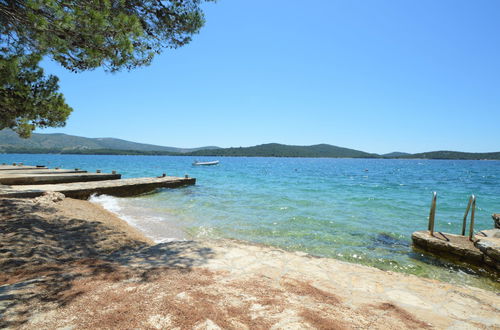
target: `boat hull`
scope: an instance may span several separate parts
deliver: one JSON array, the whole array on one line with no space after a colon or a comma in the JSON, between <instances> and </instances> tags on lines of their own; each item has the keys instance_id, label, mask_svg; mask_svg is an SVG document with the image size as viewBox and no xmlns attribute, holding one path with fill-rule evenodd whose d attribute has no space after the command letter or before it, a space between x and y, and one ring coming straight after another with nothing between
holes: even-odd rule
<instances>
[{"instance_id":1,"label":"boat hull","mask_svg":"<svg viewBox=\"0 0 500 330\"><path fill-rule=\"evenodd\" d=\"M213 161L209 162L193 162L192 165L195 166L209 166L218 165L219 163L219 161Z\"/></svg>"}]
</instances>

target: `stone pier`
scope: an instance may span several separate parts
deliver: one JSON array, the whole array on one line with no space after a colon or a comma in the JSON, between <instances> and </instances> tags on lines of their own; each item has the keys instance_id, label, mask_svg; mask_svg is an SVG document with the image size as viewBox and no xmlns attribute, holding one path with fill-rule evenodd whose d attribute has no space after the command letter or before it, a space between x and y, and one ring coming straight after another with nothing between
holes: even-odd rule
<instances>
[{"instance_id":1,"label":"stone pier","mask_svg":"<svg viewBox=\"0 0 500 330\"><path fill-rule=\"evenodd\" d=\"M500 274L500 229L492 229L478 232L470 241L468 236L465 236L439 232L435 232L432 236L429 231L417 231L412 234L412 238L414 246L423 250L445 258L451 261L456 261L473 265L489 269Z\"/></svg>"},{"instance_id":2,"label":"stone pier","mask_svg":"<svg viewBox=\"0 0 500 330\"><path fill-rule=\"evenodd\" d=\"M30 166L15 164L17 165L0 165L0 198L31 198L40 196L49 191L59 192L68 197L80 199L87 199L94 194L105 194L122 197L133 196L154 191L160 188L174 188L187 185L195 185L196 178L183 177L171 177L163 175L155 178L139 178L121 179L121 174L114 173L90 173L77 169L73 170L63 169L49 169L43 166Z\"/></svg>"}]
</instances>

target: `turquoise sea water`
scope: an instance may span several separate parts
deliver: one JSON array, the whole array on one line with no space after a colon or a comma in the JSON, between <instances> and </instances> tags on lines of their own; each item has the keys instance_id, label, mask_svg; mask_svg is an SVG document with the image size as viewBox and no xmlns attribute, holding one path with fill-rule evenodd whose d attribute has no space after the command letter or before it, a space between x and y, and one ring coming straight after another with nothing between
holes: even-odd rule
<instances>
[{"instance_id":1,"label":"turquoise sea water","mask_svg":"<svg viewBox=\"0 0 500 330\"><path fill-rule=\"evenodd\" d=\"M210 237L226 237L260 243L373 266L383 269L414 274L460 284L467 284L495 290L500 290L497 280L478 275L474 270L453 266L411 250L411 232L426 229L432 192L438 191L436 230L451 233L459 233L464 212L470 194L477 195L476 229L492 229L491 213L500 212L500 161L344 159L264 158L220 158L220 166L193 167L193 157L145 156L41 155L0 155L0 162L33 164L106 171L117 170L126 177L157 176L163 174L181 176L187 174L197 178L197 185L131 198L96 197L92 200L115 212L156 240L182 239ZM214 160L200 157L199 160Z\"/></svg>"}]
</instances>

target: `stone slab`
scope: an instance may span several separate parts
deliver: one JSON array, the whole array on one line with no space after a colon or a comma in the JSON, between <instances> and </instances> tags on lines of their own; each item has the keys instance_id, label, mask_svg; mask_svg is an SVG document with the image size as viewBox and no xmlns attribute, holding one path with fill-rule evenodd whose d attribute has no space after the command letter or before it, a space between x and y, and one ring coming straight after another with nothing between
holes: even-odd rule
<instances>
[{"instance_id":1,"label":"stone slab","mask_svg":"<svg viewBox=\"0 0 500 330\"><path fill-rule=\"evenodd\" d=\"M189 185L195 185L196 178L160 177L162 178L138 178L89 182L85 182L58 184L34 185L0 186L0 198L4 197L17 198L29 198L41 196L44 192L49 191L61 192L68 197L80 199L87 199L94 194L104 194L121 197L133 196L153 191L159 188L174 188Z\"/></svg>"},{"instance_id":2,"label":"stone slab","mask_svg":"<svg viewBox=\"0 0 500 330\"><path fill-rule=\"evenodd\" d=\"M0 165L0 171L7 170L18 170L37 169L47 169L47 167L28 166L26 165L14 165L16 166L10 165Z\"/></svg>"},{"instance_id":3,"label":"stone slab","mask_svg":"<svg viewBox=\"0 0 500 330\"><path fill-rule=\"evenodd\" d=\"M480 250L475 247L473 242L469 240L468 236L464 236L438 232L434 232L434 236L431 236L429 231L417 231L412 234L412 238L414 245L424 250L440 255L449 255L463 261L478 263L482 263L483 259L483 255Z\"/></svg>"},{"instance_id":4,"label":"stone slab","mask_svg":"<svg viewBox=\"0 0 500 330\"><path fill-rule=\"evenodd\" d=\"M475 236L476 240L475 245L479 250L487 256L487 260L490 265L499 270L500 270L500 229L483 230Z\"/></svg>"},{"instance_id":5,"label":"stone slab","mask_svg":"<svg viewBox=\"0 0 500 330\"><path fill-rule=\"evenodd\" d=\"M425 251L447 259L481 267L495 272L500 272L500 238L495 236L500 236L500 230L495 230L488 230L482 231L475 235L472 241L466 236L457 235L445 233L435 232L433 237L429 231L419 231L412 234L413 245Z\"/></svg>"},{"instance_id":6,"label":"stone slab","mask_svg":"<svg viewBox=\"0 0 500 330\"><path fill-rule=\"evenodd\" d=\"M44 174L77 173L85 173L89 172L84 170L66 169L56 169L41 168L37 169L24 169L4 170L0 171L0 176L10 175L29 174Z\"/></svg>"},{"instance_id":7,"label":"stone slab","mask_svg":"<svg viewBox=\"0 0 500 330\"><path fill-rule=\"evenodd\" d=\"M79 182L96 181L121 179L121 174L97 173L57 173L48 175L46 174L6 174L0 173L0 184L7 185L19 185L42 184L51 184L62 183Z\"/></svg>"}]
</instances>

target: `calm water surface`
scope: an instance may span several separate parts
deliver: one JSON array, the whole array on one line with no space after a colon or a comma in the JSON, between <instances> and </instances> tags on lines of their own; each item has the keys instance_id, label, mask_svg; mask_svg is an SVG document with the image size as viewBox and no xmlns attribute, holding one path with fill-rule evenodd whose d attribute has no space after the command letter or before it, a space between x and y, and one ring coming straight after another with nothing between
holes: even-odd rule
<instances>
[{"instance_id":1,"label":"calm water surface","mask_svg":"<svg viewBox=\"0 0 500 330\"><path fill-rule=\"evenodd\" d=\"M164 191L133 198L96 197L92 200L117 213L158 241L210 237L226 237L250 241L373 266L383 269L409 273L459 284L467 284L499 291L500 286L497 280L478 275L475 271L450 265L422 255L411 249L411 235L413 231L426 229L432 191L438 191L438 205L436 219L436 230L452 233L460 233L462 217L470 194L477 195L476 229L492 229L491 213L500 212L500 161L337 159L271 158L220 158L220 166L193 167L193 157L147 156L38 155L5 155L0 155L0 162L16 162L92 170L99 169L106 171L117 170L126 177L157 176L163 174L181 176L187 174L198 179L196 186ZM199 160L213 160L200 157Z\"/></svg>"}]
</instances>

